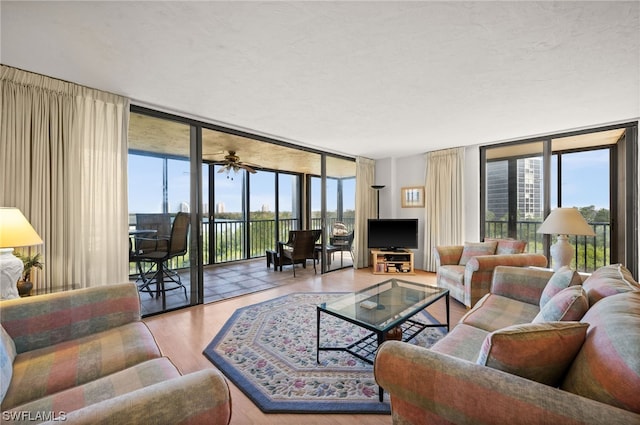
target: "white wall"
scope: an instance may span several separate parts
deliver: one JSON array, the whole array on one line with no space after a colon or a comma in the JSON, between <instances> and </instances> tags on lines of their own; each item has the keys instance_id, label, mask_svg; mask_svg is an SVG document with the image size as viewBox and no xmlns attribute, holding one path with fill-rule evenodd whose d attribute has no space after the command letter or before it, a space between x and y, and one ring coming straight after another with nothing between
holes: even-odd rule
<instances>
[{"instance_id":1,"label":"white wall","mask_svg":"<svg viewBox=\"0 0 640 425\"><path fill-rule=\"evenodd\" d=\"M414 250L415 268L423 269L425 208L401 208L400 188L410 186L425 186L425 171L426 163L424 154L398 158L388 158L376 161L375 178L375 184L385 185L385 188L380 190L380 218L419 218L419 248ZM480 188L479 177L479 146L465 148L464 185L464 200L465 210L463 215L464 225L464 241L479 241L480 218L479 195Z\"/></svg>"}]
</instances>

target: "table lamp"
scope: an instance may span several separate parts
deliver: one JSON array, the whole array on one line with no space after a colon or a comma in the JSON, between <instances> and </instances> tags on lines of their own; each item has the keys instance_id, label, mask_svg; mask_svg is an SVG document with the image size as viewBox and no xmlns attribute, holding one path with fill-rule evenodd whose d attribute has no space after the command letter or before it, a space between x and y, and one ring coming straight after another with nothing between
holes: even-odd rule
<instances>
[{"instance_id":1,"label":"table lamp","mask_svg":"<svg viewBox=\"0 0 640 425\"><path fill-rule=\"evenodd\" d=\"M564 266L569 266L574 254L574 250L568 241L568 235L574 235L595 236L593 229L586 221L577 208L557 208L549 214L537 231L537 233L558 235L556 243L550 247L550 253L553 260L553 267L554 271Z\"/></svg>"},{"instance_id":2,"label":"table lamp","mask_svg":"<svg viewBox=\"0 0 640 425\"><path fill-rule=\"evenodd\" d=\"M0 299L4 299L19 298L17 283L22 274L24 267L22 260L13 255L14 248L30 246L42 244L42 240L25 217L18 208L0 207Z\"/></svg>"}]
</instances>

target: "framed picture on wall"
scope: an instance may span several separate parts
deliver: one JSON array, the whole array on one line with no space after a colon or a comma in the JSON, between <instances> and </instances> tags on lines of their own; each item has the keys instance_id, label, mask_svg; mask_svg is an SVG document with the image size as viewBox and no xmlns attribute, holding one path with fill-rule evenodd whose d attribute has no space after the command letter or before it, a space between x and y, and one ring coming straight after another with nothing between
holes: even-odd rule
<instances>
[{"instance_id":1,"label":"framed picture on wall","mask_svg":"<svg viewBox=\"0 0 640 425\"><path fill-rule=\"evenodd\" d=\"M424 186L415 186L413 187L405 187L401 188L401 204L402 208L423 207L425 206L424 199Z\"/></svg>"}]
</instances>

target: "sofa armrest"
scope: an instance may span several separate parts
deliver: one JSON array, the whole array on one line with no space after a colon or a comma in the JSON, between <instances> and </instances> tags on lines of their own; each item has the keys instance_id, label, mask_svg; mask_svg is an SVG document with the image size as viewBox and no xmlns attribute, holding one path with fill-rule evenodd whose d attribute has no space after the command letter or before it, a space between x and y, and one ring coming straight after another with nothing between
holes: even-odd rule
<instances>
[{"instance_id":1,"label":"sofa armrest","mask_svg":"<svg viewBox=\"0 0 640 425\"><path fill-rule=\"evenodd\" d=\"M436 261L438 266L447 265L455 265L459 264L461 257L463 252L464 246L460 245L456 245L452 246L435 246L434 253Z\"/></svg>"},{"instance_id":2,"label":"sofa armrest","mask_svg":"<svg viewBox=\"0 0 640 425\"><path fill-rule=\"evenodd\" d=\"M576 424L621 424L639 423L640 415L494 369L406 343L389 341L384 343L378 351L374 366L375 377L378 384L391 394L392 416L394 423L409 424L493 424L524 423L532 425L571 423Z\"/></svg>"},{"instance_id":3,"label":"sofa armrest","mask_svg":"<svg viewBox=\"0 0 640 425\"><path fill-rule=\"evenodd\" d=\"M214 369L206 369L153 385L98 403L65 414L63 423L68 424L168 424L229 424L231 417L231 398L228 384L220 372Z\"/></svg>"},{"instance_id":4,"label":"sofa armrest","mask_svg":"<svg viewBox=\"0 0 640 425\"><path fill-rule=\"evenodd\" d=\"M491 286L491 293L535 305L539 304L540 298L543 291L549 280L553 274L553 270L541 269L533 267L529 268L500 266L495 269Z\"/></svg>"},{"instance_id":5,"label":"sofa armrest","mask_svg":"<svg viewBox=\"0 0 640 425\"><path fill-rule=\"evenodd\" d=\"M140 303L136 285L131 283L89 288L8 300L0 301L0 320L2 325L15 342L17 353L21 353L90 335L99 332L140 320Z\"/></svg>"},{"instance_id":6,"label":"sofa armrest","mask_svg":"<svg viewBox=\"0 0 640 425\"><path fill-rule=\"evenodd\" d=\"M541 254L526 254L511 254L487 255L472 257L467 263L465 267L465 305L472 307L478 300L491 291L492 282L494 271L498 266L510 266L522 268L523 267L534 266L543 267L547 265L547 260L545 256Z\"/></svg>"}]
</instances>

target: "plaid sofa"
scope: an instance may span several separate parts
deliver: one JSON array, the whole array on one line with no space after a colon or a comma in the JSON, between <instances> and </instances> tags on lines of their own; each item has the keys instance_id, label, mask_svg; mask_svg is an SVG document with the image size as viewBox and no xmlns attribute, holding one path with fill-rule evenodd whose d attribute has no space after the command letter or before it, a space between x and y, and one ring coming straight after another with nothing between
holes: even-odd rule
<instances>
[{"instance_id":1,"label":"plaid sofa","mask_svg":"<svg viewBox=\"0 0 640 425\"><path fill-rule=\"evenodd\" d=\"M382 343L375 360L374 371L378 384L390 393L393 424L504 424L511 423L546 424L640 424L640 287L623 265L611 265L599 269L582 282L581 278L563 290L562 294L575 293L570 306L559 310L554 300L562 297L547 297L554 273L543 269L508 267L496 267L491 292L481 299L460 321L453 330L430 349L396 341ZM563 321L545 321L545 311L560 312ZM549 373L556 374L550 381Z\"/></svg>"},{"instance_id":2,"label":"plaid sofa","mask_svg":"<svg viewBox=\"0 0 640 425\"><path fill-rule=\"evenodd\" d=\"M527 242L507 239L488 239L481 243L468 243L464 245L440 246L435 247L434 253L437 264L437 286L450 290L450 296L462 303L469 309L481 298L489 292L494 270L497 266L511 266L526 267L531 266L546 267L547 259L543 254L523 253Z\"/></svg>"},{"instance_id":3,"label":"plaid sofa","mask_svg":"<svg viewBox=\"0 0 640 425\"><path fill-rule=\"evenodd\" d=\"M170 360L162 355L150 331L140 319L140 306L138 293L135 284L120 284L45 295L1 301L0 387L2 423L35 423L112 424L116 423L193 424L198 423L229 424L231 409L229 388L223 376L216 369L208 369L182 376Z\"/></svg>"}]
</instances>

